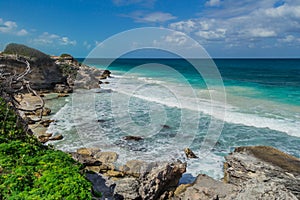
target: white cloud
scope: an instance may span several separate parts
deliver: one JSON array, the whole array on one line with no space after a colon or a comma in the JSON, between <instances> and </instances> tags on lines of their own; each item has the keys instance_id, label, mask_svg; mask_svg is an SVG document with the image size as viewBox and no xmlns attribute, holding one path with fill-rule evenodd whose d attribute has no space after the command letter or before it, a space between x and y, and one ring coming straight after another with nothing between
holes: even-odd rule
<instances>
[{"instance_id":1,"label":"white cloud","mask_svg":"<svg viewBox=\"0 0 300 200\"><path fill-rule=\"evenodd\" d=\"M271 30L269 30L262 28L256 28L252 29L246 32L248 32L249 33L249 37L275 37L277 35L275 31Z\"/></svg>"},{"instance_id":2,"label":"white cloud","mask_svg":"<svg viewBox=\"0 0 300 200\"><path fill-rule=\"evenodd\" d=\"M207 9L200 14L198 18L190 19L169 24L170 28L187 33L202 43L208 43L213 44L213 40L222 40L227 47L247 46L251 47L268 46L268 47L275 46L276 42L285 42L295 40L300 37L300 1L286 0L284 4L276 5L277 0L269 0L259 1L245 0L237 1L233 0L215 1L211 1L206 2L211 4L219 2L221 3L222 8L214 7ZM261 45L256 44L261 43Z\"/></svg>"},{"instance_id":3,"label":"white cloud","mask_svg":"<svg viewBox=\"0 0 300 200\"><path fill-rule=\"evenodd\" d=\"M178 18L169 13L159 12L147 13L139 11L136 12L132 13L129 15L124 15L125 17L129 17L134 19L136 22L149 23L160 23L175 19Z\"/></svg>"},{"instance_id":4,"label":"white cloud","mask_svg":"<svg viewBox=\"0 0 300 200\"><path fill-rule=\"evenodd\" d=\"M208 31L202 31L202 30L198 32L195 33L195 35L199 35L198 36L203 38L207 40L218 40L223 39L225 38L226 30L227 29L218 28L220 29L217 29L213 31L212 30Z\"/></svg>"},{"instance_id":5,"label":"white cloud","mask_svg":"<svg viewBox=\"0 0 300 200\"><path fill-rule=\"evenodd\" d=\"M16 22L12 21L4 21L1 17L0 19L0 33L12 34L14 35L23 36L28 34L28 31L24 29L18 30L18 26Z\"/></svg>"},{"instance_id":6,"label":"white cloud","mask_svg":"<svg viewBox=\"0 0 300 200\"><path fill-rule=\"evenodd\" d=\"M210 0L206 2L206 5L209 6L218 6L222 3L221 2L220 0Z\"/></svg>"},{"instance_id":7,"label":"white cloud","mask_svg":"<svg viewBox=\"0 0 300 200\"><path fill-rule=\"evenodd\" d=\"M28 34L28 31L24 29L22 29L16 33L18 36L24 36Z\"/></svg>"},{"instance_id":8,"label":"white cloud","mask_svg":"<svg viewBox=\"0 0 300 200\"><path fill-rule=\"evenodd\" d=\"M76 45L76 41L75 40L71 40L67 37L62 37L58 35L54 34L51 34L47 32L45 32L36 38L31 41L38 45L71 45L75 46Z\"/></svg>"}]
</instances>

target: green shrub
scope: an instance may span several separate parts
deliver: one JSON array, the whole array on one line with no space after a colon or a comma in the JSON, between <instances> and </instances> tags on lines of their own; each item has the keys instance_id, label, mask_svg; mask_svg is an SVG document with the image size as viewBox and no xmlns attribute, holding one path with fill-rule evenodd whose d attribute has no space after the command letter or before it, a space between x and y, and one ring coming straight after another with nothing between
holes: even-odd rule
<instances>
[{"instance_id":1,"label":"green shrub","mask_svg":"<svg viewBox=\"0 0 300 200\"><path fill-rule=\"evenodd\" d=\"M4 102L0 97L0 120L1 118L0 130L0 199L64 199L68 200L79 199L91 199L91 184L80 172L82 166L73 160L70 155L61 151L55 150L43 145L36 140L35 137L25 132L20 124L16 123L18 119L17 115Z\"/></svg>"},{"instance_id":2,"label":"green shrub","mask_svg":"<svg viewBox=\"0 0 300 200\"><path fill-rule=\"evenodd\" d=\"M11 43L7 45L3 53L6 54L15 54L24 56L29 58L37 62L42 63L47 63L52 62L52 61L49 55L45 54L42 52L36 49L25 46L25 45L13 43Z\"/></svg>"}]
</instances>

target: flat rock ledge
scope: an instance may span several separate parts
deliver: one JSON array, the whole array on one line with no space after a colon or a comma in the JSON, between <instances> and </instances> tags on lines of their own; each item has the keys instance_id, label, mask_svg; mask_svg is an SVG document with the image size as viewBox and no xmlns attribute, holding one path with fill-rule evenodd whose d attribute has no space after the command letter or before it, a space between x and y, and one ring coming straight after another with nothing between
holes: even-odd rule
<instances>
[{"instance_id":1,"label":"flat rock ledge","mask_svg":"<svg viewBox=\"0 0 300 200\"><path fill-rule=\"evenodd\" d=\"M86 176L93 184L93 193L96 194L102 193L101 197L95 195L94 199L136 199L163 200L167 199L178 200L222 200L236 199L239 200L282 200L290 199L295 200L300 199L300 160L271 147L261 146L256 146L252 147L237 147L234 152L225 157L226 161L224 164L224 177L222 181L216 180L206 175L202 174L198 175L193 183L178 185L179 181L186 169L186 164L179 161L174 162L148 163L138 160L130 160L124 166L117 167L113 164L118 160L118 155L114 152L103 152L99 149L91 148L83 148L72 154L73 158L84 164L86 172Z\"/></svg>"}]
</instances>

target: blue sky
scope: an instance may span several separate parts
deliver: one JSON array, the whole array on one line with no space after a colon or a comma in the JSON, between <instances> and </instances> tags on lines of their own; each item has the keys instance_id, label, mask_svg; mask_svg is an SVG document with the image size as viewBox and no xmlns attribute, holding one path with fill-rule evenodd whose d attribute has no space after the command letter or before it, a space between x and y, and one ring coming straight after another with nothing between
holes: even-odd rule
<instances>
[{"instance_id":1,"label":"blue sky","mask_svg":"<svg viewBox=\"0 0 300 200\"><path fill-rule=\"evenodd\" d=\"M0 1L0 50L4 48L6 44L13 42L25 44L39 49L47 53L56 55L66 52L70 53L76 57L85 57L100 42L115 34L131 29L145 27L163 27L183 32L200 43L212 57L293 57L300 58L300 0L263 0L259 1L247 0L191 0L187 1L177 0L85 0L71 0L67 1L57 0L45 0L41 1L25 0L12 0L8 1Z\"/></svg>"}]
</instances>

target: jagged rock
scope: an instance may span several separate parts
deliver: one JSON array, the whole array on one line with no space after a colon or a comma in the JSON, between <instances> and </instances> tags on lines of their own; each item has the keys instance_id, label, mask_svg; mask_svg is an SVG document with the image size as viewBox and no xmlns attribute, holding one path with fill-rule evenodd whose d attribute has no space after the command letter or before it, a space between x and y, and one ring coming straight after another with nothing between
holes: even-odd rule
<instances>
[{"instance_id":1,"label":"jagged rock","mask_svg":"<svg viewBox=\"0 0 300 200\"><path fill-rule=\"evenodd\" d=\"M91 181L91 182L93 186L93 191L96 191L97 193L101 193L101 196L102 195L100 199L103 200L114 200L123 199L121 198L115 198L114 195L115 195L114 192L116 185L116 183L108 178L100 174L90 173L86 173L86 178Z\"/></svg>"},{"instance_id":2,"label":"jagged rock","mask_svg":"<svg viewBox=\"0 0 300 200\"><path fill-rule=\"evenodd\" d=\"M50 140L62 140L63 139L63 135L59 134L54 136L53 136L48 139Z\"/></svg>"},{"instance_id":3,"label":"jagged rock","mask_svg":"<svg viewBox=\"0 0 300 200\"><path fill-rule=\"evenodd\" d=\"M185 148L184 151L187 158L198 158L191 149L187 148Z\"/></svg>"},{"instance_id":4,"label":"jagged rock","mask_svg":"<svg viewBox=\"0 0 300 200\"><path fill-rule=\"evenodd\" d=\"M81 163L86 166L100 166L102 164L101 161L98 160L91 156L77 153L76 152L72 152L70 153L72 157L72 158L80 163Z\"/></svg>"},{"instance_id":5,"label":"jagged rock","mask_svg":"<svg viewBox=\"0 0 300 200\"><path fill-rule=\"evenodd\" d=\"M139 181L135 178L124 178L116 181L116 186L114 191L115 195L116 196L120 196L121 198L133 200L141 199L141 198L138 192L139 188Z\"/></svg>"},{"instance_id":6,"label":"jagged rock","mask_svg":"<svg viewBox=\"0 0 300 200\"><path fill-rule=\"evenodd\" d=\"M260 146L256 146L252 147L240 147L236 148L234 152L229 155L225 157L226 161L224 168L224 180L228 183L244 187L247 185L248 191L256 191L257 195L259 191L255 189L255 183L251 189L247 181L252 181L256 182L256 185L260 184L266 186L265 189L272 192L274 195L271 199L276 197L280 192L285 193L283 186L292 193L298 198L300 198L300 160L297 158L284 153L272 147ZM273 184L275 184L277 188L277 192L267 189Z\"/></svg>"},{"instance_id":7,"label":"jagged rock","mask_svg":"<svg viewBox=\"0 0 300 200\"><path fill-rule=\"evenodd\" d=\"M175 163L163 163L158 166L154 168L150 171L143 174L140 178L140 184L139 193L142 198L143 199L147 199L151 200L153 199L157 199L166 191L174 191L176 188L182 175L186 170L186 163L177 162Z\"/></svg>"},{"instance_id":8,"label":"jagged rock","mask_svg":"<svg viewBox=\"0 0 300 200\"><path fill-rule=\"evenodd\" d=\"M124 136L123 139L126 140L138 141L143 140L143 138L139 136Z\"/></svg>"},{"instance_id":9,"label":"jagged rock","mask_svg":"<svg viewBox=\"0 0 300 200\"><path fill-rule=\"evenodd\" d=\"M94 157L96 159L100 161L105 164L112 163L114 163L118 158L118 154L114 152L99 152L95 154Z\"/></svg>"}]
</instances>

